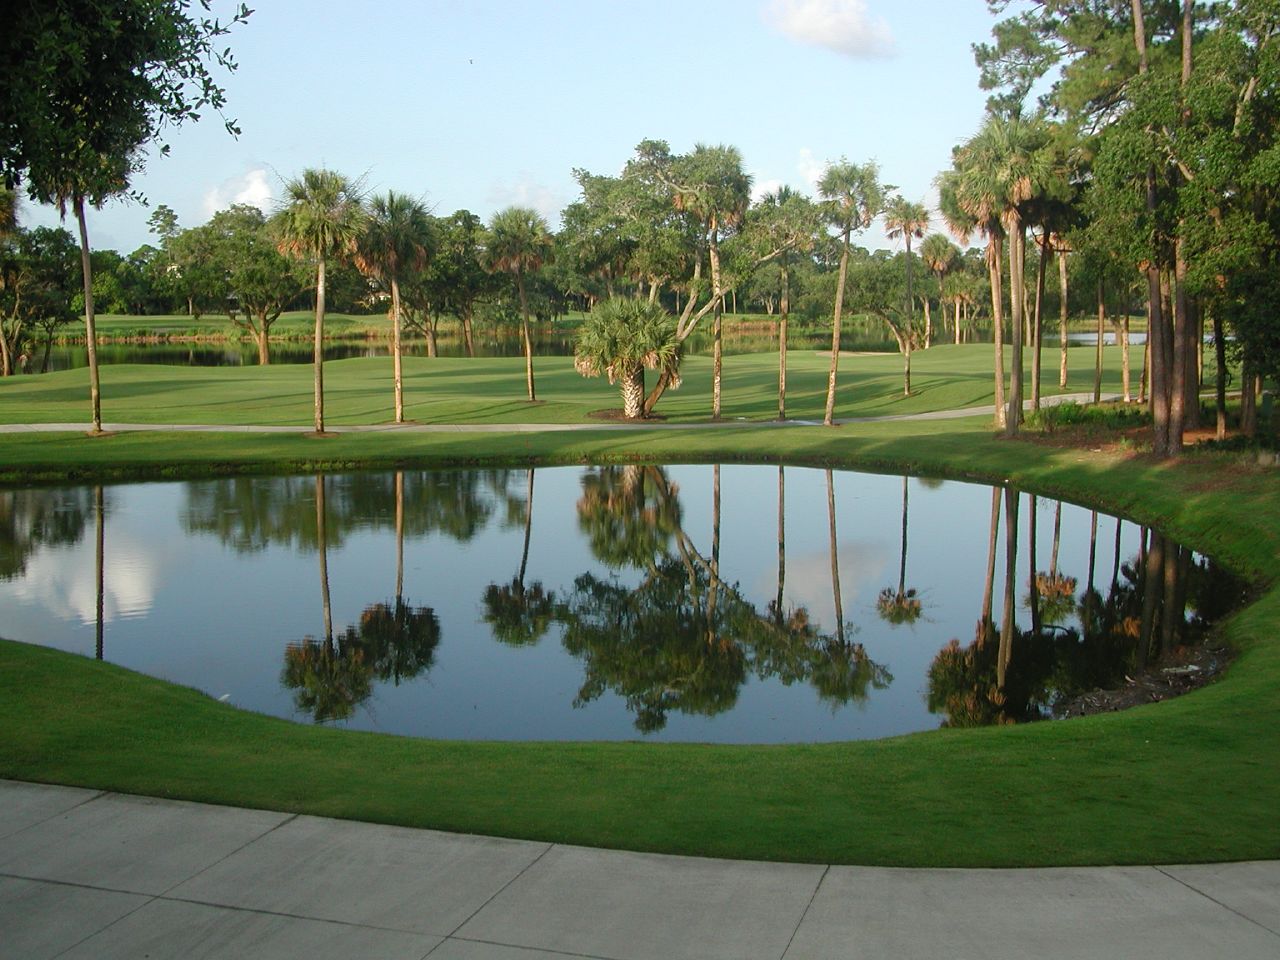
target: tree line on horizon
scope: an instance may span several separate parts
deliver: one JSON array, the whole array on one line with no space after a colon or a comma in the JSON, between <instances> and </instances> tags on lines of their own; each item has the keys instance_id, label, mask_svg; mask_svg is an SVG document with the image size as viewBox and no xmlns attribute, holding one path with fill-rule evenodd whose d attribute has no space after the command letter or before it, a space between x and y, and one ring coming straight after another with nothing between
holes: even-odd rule
<instances>
[{"instance_id":1,"label":"tree line on horizon","mask_svg":"<svg viewBox=\"0 0 1280 960\"><path fill-rule=\"evenodd\" d=\"M1133 305L1147 313L1148 345L1139 395L1150 405L1156 456L1177 456L1185 430L1198 422L1204 332L1213 331L1219 433L1225 429L1229 359L1239 363L1243 422L1253 424L1261 382L1280 370L1280 329L1272 309L1280 297L1280 165L1276 165L1279 5L1273 0L1228 2L1041 0L995 24L992 43L974 47L984 87L992 91L984 124L938 176L939 216L953 238L982 243L985 283L973 273L974 259L941 233L928 234L932 213L882 182L876 163L830 162L812 199L785 187L751 203L751 182L736 147L700 144L680 155L661 140L643 140L617 176L574 170L581 196L564 210L558 235L537 212L518 206L497 212L485 227L466 211L434 219L420 201L392 192L366 199L361 185L327 169L310 169L285 183L285 198L270 218L247 206L221 212L203 226L180 231L168 207L158 207L150 222L161 243L139 257L191 311L214 301L257 340L265 363L269 323L309 289L316 314L316 431L324 432L321 343L329 274L351 278L366 300L388 299L393 320L396 420L403 419L399 344L402 321L434 336L434 316L455 315L468 335L475 305L499 303L521 326L528 400L536 400L530 312L553 316L574 300L588 308L621 296L635 304L590 312L580 341L578 370L621 380L627 414L646 417L666 389L678 383L680 349L695 329L709 327L713 346L712 417L720 417L722 315L730 295L778 309L780 417L785 417L786 334L794 287L816 296L831 319L832 346L824 422L833 423L845 307L886 325L904 357L904 392L910 394L910 354L933 340L931 299L942 313L981 300L993 329L993 376L997 424L1012 436L1020 428L1025 390L1024 351L1031 353L1030 402L1039 404L1042 339L1054 260L1061 332L1074 302L1093 301L1101 326L1110 310L1126 326ZM94 282L82 207L126 192L142 146L155 143L164 129L223 103L207 65L235 66L213 42L250 15L243 7L230 24L190 19L185 4L172 0L169 12L180 44L137 38L132 69L93 79L39 65L63 97L37 105L26 91L5 91L0 154L7 180L24 179L32 196L77 213L95 428L100 426L93 329ZM88 28L34 12L19 21L12 38L69 30L61 57L97 49ZM12 263L21 263L33 237L17 227L12 193L0 211ZM878 220L906 249L899 255L861 250L852 241ZM78 152L48 122L70 104L80 106ZM0 360L11 370L18 313L8 311ZM4 291L38 283L17 266L5 271ZM113 117L101 94L114 83L126 94ZM67 261L71 245L43 236ZM651 390L643 383L646 368L659 372ZM169 80L137 88L137 76Z\"/></svg>"}]
</instances>

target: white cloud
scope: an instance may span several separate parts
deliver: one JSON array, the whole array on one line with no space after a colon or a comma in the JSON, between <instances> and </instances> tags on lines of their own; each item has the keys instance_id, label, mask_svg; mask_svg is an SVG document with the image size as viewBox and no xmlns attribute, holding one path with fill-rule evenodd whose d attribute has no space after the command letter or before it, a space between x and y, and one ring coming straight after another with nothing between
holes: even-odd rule
<instances>
[{"instance_id":1,"label":"white cloud","mask_svg":"<svg viewBox=\"0 0 1280 960\"><path fill-rule=\"evenodd\" d=\"M69 611L85 625L95 624L97 618L95 558L92 550L81 546L50 548L37 551L29 561L27 574L14 593L19 599L43 605L50 611ZM126 534L113 533L108 543L108 555L104 569L103 623L146 615L153 605L159 569L165 562L155 551Z\"/></svg>"},{"instance_id":2,"label":"white cloud","mask_svg":"<svg viewBox=\"0 0 1280 960\"><path fill-rule=\"evenodd\" d=\"M554 230L559 222L560 212L566 204L565 198L549 187L536 181L531 174L526 172L519 175L519 179L513 182L494 184L490 190L487 198L496 211L511 206L529 207L541 214Z\"/></svg>"},{"instance_id":3,"label":"white cloud","mask_svg":"<svg viewBox=\"0 0 1280 960\"><path fill-rule=\"evenodd\" d=\"M760 179L753 177L753 183L751 193L752 202L758 203L765 195L775 192L784 185L782 180L774 178L766 179Z\"/></svg>"},{"instance_id":4,"label":"white cloud","mask_svg":"<svg viewBox=\"0 0 1280 960\"><path fill-rule=\"evenodd\" d=\"M868 12L866 0L770 0L763 12L764 21L774 29L802 43L826 48L850 57L860 59L885 57L893 54L895 42L888 24L883 18L873 16Z\"/></svg>"},{"instance_id":5,"label":"white cloud","mask_svg":"<svg viewBox=\"0 0 1280 960\"><path fill-rule=\"evenodd\" d=\"M799 173L809 185L811 191L816 191L817 184L825 172L826 163L817 159L810 148L804 147L799 152L796 168Z\"/></svg>"},{"instance_id":6,"label":"white cloud","mask_svg":"<svg viewBox=\"0 0 1280 960\"><path fill-rule=\"evenodd\" d=\"M837 545L843 610L846 622L855 620L855 612L865 608L858 604L866 597L874 597L886 583L880 582L893 559L890 549L885 543L866 541L844 541ZM827 629L834 629L835 618L829 553L823 549L787 558L786 602L790 607L807 607L812 619ZM756 587L767 596L773 582L768 575L763 575Z\"/></svg>"},{"instance_id":7,"label":"white cloud","mask_svg":"<svg viewBox=\"0 0 1280 960\"><path fill-rule=\"evenodd\" d=\"M265 212L269 212L273 201L273 196L268 167L260 165L250 168L241 174L227 179L220 184L206 191L203 198L204 214L208 217L221 210L235 204L249 204L257 207Z\"/></svg>"}]
</instances>

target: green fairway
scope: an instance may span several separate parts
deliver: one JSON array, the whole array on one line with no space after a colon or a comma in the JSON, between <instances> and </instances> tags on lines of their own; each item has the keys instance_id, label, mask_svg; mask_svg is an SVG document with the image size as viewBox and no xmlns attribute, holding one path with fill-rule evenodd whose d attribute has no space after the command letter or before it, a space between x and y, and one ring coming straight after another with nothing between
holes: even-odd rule
<instances>
[{"instance_id":1,"label":"green fairway","mask_svg":"<svg viewBox=\"0 0 1280 960\"><path fill-rule=\"evenodd\" d=\"M1225 679L1185 698L1118 714L1025 726L931 733L874 742L782 747L437 742L303 726L235 710L198 693L82 658L20 644L0 643L0 776L463 831L643 850L766 859L935 866L1169 862L1280 857L1274 814L1280 801L1280 597L1271 580L1280 552L1275 471L1227 454L1191 454L1177 465L1156 465L1125 453L1084 451L994 439L986 417L954 421L680 431L501 433L346 433L323 441L299 435L150 433L92 439L76 434L0 436L0 456L10 483L31 476L152 476L413 463L573 462L627 459L820 463L989 479L1101 507L1159 527L1254 579L1260 597L1223 627L1238 656ZM165 419L184 394L186 420L212 420L204 404L220 390L228 393L223 422L245 420L244 390L260 390L262 410L272 409L263 378L279 371L231 371L246 381L161 368L150 399L136 373L136 393L107 419ZM481 410L521 409L523 421L548 408L520 404L518 364L467 361L472 405ZM384 363L335 364L335 399L347 389L347 422L383 420ZM950 361L968 372L945 374L942 349L932 378L922 375L919 407L948 405L965 391L981 403L984 350L961 348ZM737 364L729 414L769 417L774 396L750 397L768 377L768 356ZM76 419L82 381L65 377L62 387L75 396L40 401L61 415L15 415L12 390L52 377L0 383L0 412L5 420ZM566 368L559 419L614 400L606 384L580 381ZM897 358L852 358L846 369L851 391L880 362L882 383L893 383ZM692 377L679 398L688 420L704 417L708 398ZM900 401L869 396L840 413L882 413ZM423 390L415 402L467 408L467 397L440 398ZM485 366L503 391L511 401L481 391ZM294 422L306 422L307 398L300 398ZM558 381L546 360L548 389Z\"/></svg>"},{"instance_id":2,"label":"green fairway","mask_svg":"<svg viewBox=\"0 0 1280 960\"><path fill-rule=\"evenodd\" d=\"M302 425L312 423L312 370L309 364L216 368L124 364L102 366L103 418L107 422ZM404 359L406 419L427 423L560 423L586 420L592 412L620 408L619 393L604 378L585 379L574 371L571 357L538 357L535 363L538 403L526 402L522 358L409 358ZM987 345L939 346L913 356L913 396L902 397L902 358L894 353L842 356L837 402L837 417L879 416L971 407L992 402L991 346ZM78 370L0 380L0 423L84 422L88 419L87 371ZM325 363L326 423L333 425L385 423L392 419L391 360L358 359ZM777 417L777 356L763 352L725 358L723 380L723 416L727 419L767 420ZM792 419L822 419L830 354L798 350L789 355L787 414ZM663 396L655 412L675 422L709 419L711 409L711 360L695 355L684 360L682 387ZM1069 392L1092 392L1094 350L1077 348L1068 351L1072 366ZM1108 347L1103 391L1120 391L1120 351ZM1046 395L1058 393L1056 364L1047 364L1042 383ZM1142 353L1133 351L1135 391Z\"/></svg>"}]
</instances>

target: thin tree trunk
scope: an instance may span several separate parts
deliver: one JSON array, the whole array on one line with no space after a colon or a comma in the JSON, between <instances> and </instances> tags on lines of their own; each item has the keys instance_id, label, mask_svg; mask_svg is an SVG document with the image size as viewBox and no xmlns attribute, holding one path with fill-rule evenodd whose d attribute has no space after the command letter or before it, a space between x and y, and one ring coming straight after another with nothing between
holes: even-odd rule
<instances>
[{"instance_id":1,"label":"thin tree trunk","mask_svg":"<svg viewBox=\"0 0 1280 960\"><path fill-rule=\"evenodd\" d=\"M323 362L326 267L325 259L321 257L317 266L317 279L313 357L314 381L313 387L314 429L317 435L324 435Z\"/></svg>"},{"instance_id":2,"label":"thin tree trunk","mask_svg":"<svg viewBox=\"0 0 1280 960\"><path fill-rule=\"evenodd\" d=\"M531 538L533 501L534 495L534 480L535 470L530 467L527 471L527 489L525 513L524 538L521 563L517 579L519 585L522 591L526 574Z\"/></svg>"},{"instance_id":3,"label":"thin tree trunk","mask_svg":"<svg viewBox=\"0 0 1280 960\"><path fill-rule=\"evenodd\" d=\"M1043 309L1047 266L1049 255L1049 244L1048 231L1045 229L1039 242L1039 256L1037 282L1035 294L1033 321L1032 325L1033 343L1031 396L1032 406L1037 412L1040 408L1041 388L1040 383L1042 367Z\"/></svg>"},{"instance_id":4,"label":"thin tree trunk","mask_svg":"<svg viewBox=\"0 0 1280 960\"><path fill-rule=\"evenodd\" d=\"M1017 434L1022 415L1023 381L1023 338L1024 278L1025 228L1015 211L1009 221L1009 261L1011 276L1011 312L1010 325L1012 334L1010 382L1005 428L1005 435L1010 437Z\"/></svg>"},{"instance_id":5,"label":"thin tree trunk","mask_svg":"<svg viewBox=\"0 0 1280 960\"><path fill-rule=\"evenodd\" d=\"M1095 354L1095 363L1093 401L1096 404L1101 402L1101 388L1102 382L1106 311L1105 304L1105 290L1103 281L1099 279L1097 285L1097 328Z\"/></svg>"},{"instance_id":6,"label":"thin tree trunk","mask_svg":"<svg viewBox=\"0 0 1280 960\"><path fill-rule=\"evenodd\" d=\"M327 530L325 488L325 475L317 474L315 479L316 495L316 515L319 570L321 585L324 631L326 645L332 646L333 636L331 606L327 565Z\"/></svg>"},{"instance_id":7,"label":"thin tree trunk","mask_svg":"<svg viewBox=\"0 0 1280 960\"><path fill-rule=\"evenodd\" d=\"M832 470L828 469L826 473L829 522L829 545L834 608L836 623L836 633L838 641L841 646L845 645L844 625L837 548L837 534L834 491Z\"/></svg>"},{"instance_id":8,"label":"thin tree trunk","mask_svg":"<svg viewBox=\"0 0 1280 960\"><path fill-rule=\"evenodd\" d=\"M474 358L475 351L472 324L472 320L469 309L463 313L461 319L466 353L469 358Z\"/></svg>"},{"instance_id":9,"label":"thin tree trunk","mask_svg":"<svg viewBox=\"0 0 1280 960\"><path fill-rule=\"evenodd\" d=\"M1122 383L1123 399L1126 404L1132 401L1130 361L1130 320L1127 303L1123 309L1120 332L1122 369Z\"/></svg>"},{"instance_id":10,"label":"thin tree trunk","mask_svg":"<svg viewBox=\"0 0 1280 960\"><path fill-rule=\"evenodd\" d=\"M1032 494L1029 497L1029 542L1028 606L1031 619L1031 627L1033 635L1039 635L1041 628L1039 586L1037 578L1038 516L1036 495Z\"/></svg>"},{"instance_id":11,"label":"thin tree trunk","mask_svg":"<svg viewBox=\"0 0 1280 960\"><path fill-rule=\"evenodd\" d=\"M1013 639L1016 628L1014 619L1017 575L1017 542L1019 495L1016 490L1006 489L1004 493L1005 499L1006 527L1005 538L1006 562L1001 631L997 665L997 686L1001 691L1005 690L1008 666L1011 662Z\"/></svg>"},{"instance_id":12,"label":"thin tree trunk","mask_svg":"<svg viewBox=\"0 0 1280 960\"><path fill-rule=\"evenodd\" d=\"M901 540L900 555L900 564L898 586L898 598L899 602L905 599L905 579L908 538L908 500L909 478L903 475L902 504Z\"/></svg>"},{"instance_id":13,"label":"thin tree trunk","mask_svg":"<svg viewBox=\"0 0 1280 960\"><path fill-rule=\"evenodd\" d=\"M713 337L713 380L712 419L719 420L721 416L722 358L722 314L723 302L722 298L718 298L714 307L712 327Z\"/></svg>"},{"instance_id":14,"label":"thin tree trunk","mask_svg":"<svg viewBox=\"0 0 1280 960\"><path fill-rule=\"evenodd\" d=\"M402 371L401 314L399 288L397 278L393 275L391 279L393 343L393 381L394 403L394 419L397 424L404 422L403 382Z\"/></svg>"},{"instance_id":15,"label":"thin tree trunk","mask_svg":"<svg viewBox=\"0 0 1280 960\"><path fill-rule=\"evenodd\" d=\"M97 485L94 490L96 530L95 565L96 599L95 658L102 661L104 654L104 593L105 547L105 510L104 491L102 485Z\"/></svg>"},{"instance_id":16,"label":"thin tree trunk","mask_svg":"<svg viewBox=\"0 0 1280 960\"><path fill-rule=\"evenodd\" d=\"M789 270L785 253L781 265L782 284L780 308L779 335L779 374L778 417L780 421L786 419L785 405L786 387L787 345L789 313Z\"/></svg>"},{"instance_id":17,"label":"thin tree trunk","mask_svg":"<svg viewBox=\"0 0 1280 960\"><path fill-rule=\"evenodd\" d=\"M96 347L96 322L92 286L92 269L83 196L76 196L73 200L74 211L77 219L80 241L82 273L85 308L86 340L90 382L91 420L91 434L102 434L100 378Z\"/></svg>"},{"instance_id":18,"label":"thin tree trunk","mask_svg":"<svg viewBox=\"0 0 1280 960\"><path fill-rule=\"evenodd\" d=\"M1000 487L992 487L992 498L990 518L987 568L984 583L984 592L982 604L981 618L984 625L991 622L998 537L1001 498L1002 494Z\"/></svg>"},{"instance_id":19,"label":"thin tree trunk","mask_svg":"<svg viewBox=\"0 0 1280 960\"><path fill-rule=\"evenodd\" d=\"M779 465L778 470L777 546L778 567L776 600L775 605L775 620L780 624L784 617L784 590L786 565L785 560L785 467Z\"/></svg>"},{"instance_id":20,"label":"thin tree trunk","mask_svg":"<svg viewBox=\"0 0 1280 960\"><path fill-rule=\"evenodd\" d=\"M1068 275L1067 252L1065 248L1058 251L1058 264L1060 288L1059 320L1060 346L1059 384L1062 389L1068 388L1068 314L1069 310L1068 295Z\"/></svg>"},{"instance_id":21,"label":"thin tree trunk","mask_svg":"<svg viewBox=\"0 0 1280 960\"><path fill-rule=\"evenodd\" d=\"M395 596L398 609L403 593L404 565L404 521L405 517L404 490L404 476L403 471L396 471L394 480L395 502L396 569L396 579Z\"/></svg>"},{"instance_id":22,"label":"thin tree trunk","mask_svg":"<svg viewBox=\"0 0 1280 960\"><path fill-rule=\"evenodd\" d=\"M1225 350L1224 330L1220 315L1215 311L1212 317L1214 336L1216 375L1215 402L1216 412L1216 438L1220 440L1225 439L1227 427L1227 409L1226 394L1227 368Z\"/></svg>"},{"instance_id":23,"label":"thin tree trunk","mask_svg":"<svg viewBox=\"0 0 1280 960\"><path fill-rule=\"evenodd\" d=\"M522 272L516 271L517 286L521 304L522 328L522 334L525 356L527 391L529 403L536 401L532 349L527 301Z\"/></svg>"},{"instance_id":24,"label":"thin tree trunk","mask_svg":"<svg viewBox=\"0 0 1280 960\"><path fill-rule=\"evenodd\" d=\"M834 422L835 399L840 348L842 314L849 253L849 231L843 233L843 246L839 268L833 318L833 326L832 347L824 421L824 425L831 426Z\"/></svg>"},{"instance_id":25,"label":"thin tree trunk","mask_svg":"<svg viewBox=\"0 0 1280 960\"><path fill-rule=\"evenodd\" d=\"M987 253L991 285L993 324L995 383L994 388L995 422L997 427L1002 428L1006 426L1004 378L1003 325L1003 298L1001 256L1003 252L1001 237L994 236L990 239Z\"/></svg>"}]
</instances>

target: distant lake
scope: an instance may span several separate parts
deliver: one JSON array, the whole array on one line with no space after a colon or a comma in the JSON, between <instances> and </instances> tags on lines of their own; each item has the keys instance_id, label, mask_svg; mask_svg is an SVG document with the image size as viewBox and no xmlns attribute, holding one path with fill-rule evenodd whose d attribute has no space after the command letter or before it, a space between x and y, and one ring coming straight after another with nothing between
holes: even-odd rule
<instances>
[{"instance_id":1,"label":"distant lake","mask_svg":"<svg viewBox=\"0 0 1280 960\"><path fill-rule=\"evenodd\" d=\"M1076 691L1116 685L1164 652L1192 642L1240 597L1240 586L1212 563L1152 530L1057 501L973 484L793 467L626 466L523 470L382 472L0 490L0 598L5 636L106 660L199 690L239 707L300 721L449 739L690 741L777 743L877 738L940 726L1035 721Z\"/></svg>"}]
</instances>

